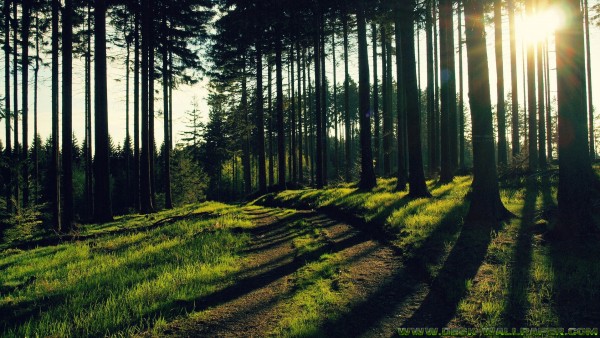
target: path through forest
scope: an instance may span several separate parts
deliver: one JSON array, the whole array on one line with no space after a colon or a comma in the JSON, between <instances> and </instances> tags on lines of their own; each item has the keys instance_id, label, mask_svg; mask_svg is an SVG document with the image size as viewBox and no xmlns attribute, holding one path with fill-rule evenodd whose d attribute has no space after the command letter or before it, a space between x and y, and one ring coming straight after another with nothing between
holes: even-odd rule
<instances>
[{"instance_id":1,"label":"path through forest","mask_svg":"<svg viewBox=\"0 0 600 338\"><path fill-rule=\"evenodd\" d=\"M372 337L389 337L412 316L429 293L428 283L412 274L405 272L400 256L390 247L370 237L361 230L315 211L298 211L282 214L277 209L247 208L243 210L251 219L255 227L246 230L252 238L250 247L246 249L245 266L235 278L237 283L214 294L202 304L196 304L200 315L174 321L162 334L174 336L204 336L208 337L259 336L281 333L281 319L292 314L286 312L286 304L291 300L298 288L295 273L305 265L319 260L324 254L338 254L340 263L333 278L347 304L339 313L325 313L322 319L320 330L330 336L346 335ZM298 242L303 243L307 237L311 238L310 250L305 250Z\"/></svg>"}]
</instances>

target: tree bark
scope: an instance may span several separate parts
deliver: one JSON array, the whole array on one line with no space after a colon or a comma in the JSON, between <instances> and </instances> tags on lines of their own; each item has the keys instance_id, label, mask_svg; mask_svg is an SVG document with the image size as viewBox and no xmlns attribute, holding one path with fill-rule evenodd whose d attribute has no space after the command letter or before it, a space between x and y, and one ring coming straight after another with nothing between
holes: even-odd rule
<instances>
[{"instance_id":1,"label":"tree bark","mask_svg":"<svg viewBox=\"0 0 600 338\"><path fill-rule=\"evenodd\" d=\"M74 213L73 208L73 170L72 166L73 150L73 144L72 140L73 130L72 122L73 118L72 105L72 60L73 38L73 21L74 9L72 0L65 0L65 5L63 9L62 26L63 24L62 35L62 170L63 174L62 189L63 206L62 215L62 226L67 228L62 230L68 232L72 230L74 221L73 217Z\"/></svg>"},{"instance_id":2,"label":"tree bark","mask_svg":"<svg viewBox=\"0 0 600 338\"><path fill-rule=\"evenodd\" d=\"M320 34L318 29L316 29L314 40L314 57L315 79L315 107L316 129L316 138L315 171L316 187L321 190L324 186L324 167L323 163L324 159L323 155L324 125L323 127L322 109L321 105L322 101L321 78L321 61L319 56L320 54Z\"/></svg>"},{"instance_id":3,"label":"tree bark","mask_svg":"<svg viewBox=\"0 0 600 338\"><path fill-rule=\"evenodd\" d=\"M371 144L370 106L369 64L368 59L366 25L363 4L359 4L357 12L358 43L359 55L359 113L360 133L361 155L361 168L359 186L360 189L369 190L376 186L376 178L373 166L373 158Z\"/></svg>"},{"instance_id":4,"label":"tree bark","mask_svg":"<svg viewBox=\"0 0 600 338\"><path fill-rule=\"evenodd\" d=\"M494 16L495 38L496 74L497 72L497 105L496 109L498 128L498 164L501 166L506 166L508 161L507 156L506 123L505 103L504 98L505 94L504 87L504 73L503 50L503 44L502 39L503 35L502 14L502 4L501 0L494 0Z\"/></svg>"},{"instance_id":5,"label":"tree bark","mask_svg":"<svg viewBox=\"0 0 600 338\"><path fill-rule=\"evenodd\" d=\"M10 81L10 19L10 0L4 0L3 13L5 18L4 23L4 60L5 74L4 78L5 92L4 98L5 104L5 150L6 158L9 164L6 168L4 177L6 186L6 192L5 196L7 213L12 213L13 207L11 200L12 198L12 170L10 167L12 156L11 127L11 120Z\"/></svg>"},{"instance_id":6,"label":"tree bark","mask_svg":"<svg viewBox=\"0 0 600 338\"><path fill-rule=\"evenodd\" d=\"M59 100L58 98L59 92L58 84L59 70L59 11L60 5L58 0L52 0L52 17L51 21L52 31L51 41L52 59L52 78L51 93L52 97L51 101L52 107L52 147L49 174L51 188L49 193L51 200L52 220L57 231L61 230L60 186L59 167Z\"/></svg>"},{"instance_id":7,"label":"tree bark","mask_svg":"<svg viewBox=\"0 0 600 338\"><path fill-rule=\"evenodd\" d=\"M433 35L432 10L431 1L427 1L425 30L426 28L426 47L427 69L427 110L428 144L429 158L428 171L430 176L433 176L438 169L437 154L437 131L435 117L435 83L434 78L435 74L434 69L434 60Z\"/></svg>"},{"instance_id":8,"label":"tree bark","mask_svg":"<svg viewBox=\"0 0 600 338\"><path fill-rule=\"evenodd\" d=\"M28 88L29 82L29 40L31 24L31 12L32 0L22 0L22 12L21 43L22 55L21 59L22 91L22 144L23 148L21 173L23 182L23 199L22 203L24 209L29 206L29 153L28 118L29 112L28 107L29 103L28 98L29 92Z\"/></svg>"},{"instance_id":9,"label":"tree bark","mask_svg":"<svg viewBox=\"0 0 600 338\"><path fill-rule=\"evenodd\" d=\"M538 169L539 159L538 160L537 138L538 138L537 131L537 122L536 115L537 111L536 94L536 82L535 73L536 69L535 48L534 42L527 42L527 78L528 100L528 108L529 118L528 122L529 130L528 140L529 158L529 170L534 171ZM531 17L534 15L533 3L530 1L526 3L527 15Z\"/></svg>"},{"instance_id":10,"label":"tree bark","mask_svg":"<svg viewBox=\"0 0 600 338\"><path fill-rule=\"evenodd\" d=\"M582 235L595 231L594 222L592 221L591 192L592 182L595 178L591 167L586 116L585 68L583 19L578 0L562 0L561 4L565 14L565 25L556 32L557 78L558 100L558 115L559 121L558 128L559 174L558 197L559 219L552 233L559 238L564 238L576 235Z\"/></svg>"},{"instance_id":11,"label":"tree bark","mask_svg":"<svg viewBox=\"0 0 600 338\"><path fill-rule=\"evenodd\" d=\"M172 70L169 67L169 63L168 50L170 46L170 39L166 32L168 28L167 25L166 12L163 17L163 48L162 52L163 84L163 95L164 141L164 147L163 151L164 161L163 175L165 199L165 209L172 209L173 207L171 187L171 175L170 171L171 159L171 153L170 140L172 136L170 133L169 120L172 113L169 106L170 99L171 99L169 90L170 84L169 77Z\"/></svg>"},{"instance_id":12,"label":"tree bark","mask_svg":"<svg viewBox=\"0 0 600 338\"><path fill-rule=\"evenodd\" d=\"M444 183L452 182L454 175L453 154L457 154L451 147L456 143L452 140L456 135L456 121L451 118L451 110L456 104L456 94L452 91L454 79L454 54L452 20L453 20L452 9L452 1L448 0L440 0L439 4L440 18L439 28L440 44L440 49L441 85L440 91L441 95L441 127L440 131L441 143L441 162L440 181Z\"/></svg>"},{"instance_id":13,"label":"tree bark","mask_svg":"<svg viewBox=\"0 0 600 338\"><path fill-rule=\"evenodd\" d=\"M594 115L592 82L590 40L590 34L589 11L588 0L583 0L585 35L586 56L587 60L586 64L587 92L587 98L588 100L587 105L588 111L589 131L589 135L590 157L592 161L596 158L595 141L594 119Z\"/></svg>"},{"instance_id":14,"label":"tree bark","mask_svg":"<svg viewBox=\"0 0 600 338\"><path fill-rule=\"evenodd\" d=\"M507 0L507 5L509 20L510 43L511 85L511 92L512 136L512 152L513 158L519 155L520 151L519 115L519 102L518 91L517 68L516 45L515 13L514 0Z\"/></svg>"},{"instance_id":15,"label":"tree bark","mask_svg":"<svg viewBox=\"0 0 600 338\"><path fill-rule=\"evenodd\" d=\"M257 41L256 44L256 111L257 141L258 165L259 193L267 193L266 174L265 141L264 136L264 106L263 83L263 74L262 67L263 69L262 57L263 59L261 41Z\"/></svg>"},{"instance_id":16,"label":"tree bark","mask_svg":"<svg viewBox=\"0 0 600 338\"><path fill-rule=\"evenodd\" d=\"M95 24L94 28L95 46L95 140L96 147L95 160L95 220L98 222L107 222L112 220L109 169L109 142L108 119L107 94L107 76L106 53L106 29L105 25L106 21L106 5L105 0L97 0L95 3Z\"/></svg>"},{"instance_id":17,"label":"tree bark","mask_svg":"<svg viewBox=\"0 0 600 338\"><path fill-rule=\"evenodd\" d=\"M406 106L405 87L400 80L404 78L403 69L403 62L404 64L402 49L402 34L401 30L402 20L400 10L397 5L394 10L394 21L396 52L396 70L397 102L397 146L398 150L397 165L397 179L396 190L401 191L406 190L408 178L407 167L407 144Z\"/></svg>"},{"instance_id":18,"label":"tree bark","mask_svg":"<svg viewBox=\"0 0 600 338\"><path fill-rule=\"evenodd\" d=\"M150 154L149 117L149 50L151 45L150 41L151 17L151 5L149 0L142 0L142 11L141 15L142 23L142 36L141 47L142 51L141 60L141 134L140 174L140 209L143 214L148 214L154 212L153 202L151 198L151 191Z\"/></svg>"},{"instance_id":19,"label":"tree bark","mask_svg":"<svg viewBox=\"0 0 600 338\"><path fill-rule=\"evenodd\" d=\"M349 72L349 58L348 51L349 47L348 34L348 15L344 14L342 19L343 29L344 60L344 124L345 130L344 134L345 146L345 180L347 183L352 181L351 171L352 163L352 150L351 127L350 117L349 96L349 83L350 79Z\"/></svg>"},{"instance_id":20,"label":"tree bark","mask_svg":"<svg viewBox=\"0 0 600 338\"><path fill-rule=\"evenodd\" d=\"M380 127L381 125L379 107L379 93L378 72L377 49L377 32L376 23L371 24L373 52L373 117L374 125L373 154L375 166L375 172L380 175L382 168L381 143Z\"/></svg>"},{"instance_id":21,"label":"tree bark","mask_svg":"<svg viewBox=\"0 0 600 338\"><path fill-rule=\"evenodd\" d=\"M472 185L471 202L465 224L495 223L500 220L504 219L510 215L500 200L494 147L493 128L487 55L483 11L482 3L478 0L465 0L466 36L466 45L468 60L468 69L469 97L473 127L473 157L474 165L473 170L474 176Z\"/></svg>"},{"instance_id":22,"label":"tree bark","mask_svg":"<svg viewBox=\"0 0 600 338\"><path fill-rule=\"evenodd\" d=\"M278 158L278 184L280 189L285 189L286 185L285 146L284 117L283 106L283 87L282 64L282 43L280 38L277 38L275 47L276 57L276 88L277 92L276 101L277 123L277 130L278 138L277 136Z\"/></svg>"}]
</instances>

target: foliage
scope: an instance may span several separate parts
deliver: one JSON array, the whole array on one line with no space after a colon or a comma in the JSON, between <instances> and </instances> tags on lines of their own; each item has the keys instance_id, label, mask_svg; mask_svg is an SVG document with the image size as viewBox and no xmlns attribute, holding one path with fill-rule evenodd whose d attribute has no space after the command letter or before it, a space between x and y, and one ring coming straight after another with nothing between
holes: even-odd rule
<instances>
[{"instance_id":1,"label":"foliage","mask_svg":"<svg viewBox=\"0 0 600 338\"><path fill-rule=\"evenodd\" d=\"M176 205L181 205L201 202L205 200L208 186L208 178L203 170L190 154L188 150L176 148L172 155L171 171L172 175L172 187L173 203Z\"/></svg>"}]
</instances>

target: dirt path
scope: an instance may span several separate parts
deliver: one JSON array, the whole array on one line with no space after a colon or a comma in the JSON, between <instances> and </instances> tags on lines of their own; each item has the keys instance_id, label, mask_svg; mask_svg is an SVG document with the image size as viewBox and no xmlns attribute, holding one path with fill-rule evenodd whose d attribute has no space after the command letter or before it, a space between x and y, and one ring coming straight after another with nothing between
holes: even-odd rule
<instances>
[{"instance_id":1,"label":"dirt path","mask_svg":"<svg viewBox=\"0 0 600 338\"><path fill-rule=\"evenodd\" d=\"M361 231L349 225L313 211L299 211L287 216L274 209L246 209L246 213L256 226L248 230L252 238L251 245L246 251L245 265L231 287L227 287L212 299L200 310L206 310L201 315L172 322L162 334L183 337L257 337L269 335L278 325L284 315L284 306L294 293L294 272L326 253L337 253L343 258L341 282L352 284L347 311L333 320L329 320L324 323L325 332L332 336L344 335L374 337L388 337L393 335L397 327L412 315L428 292L427 284L403 273L401 260L391 248L368 237ZM294 240L308 234L319 244L317 249L305 252L294 245ZM305 226L296 226L300 221Z\"/></svg>"}]
</instances>

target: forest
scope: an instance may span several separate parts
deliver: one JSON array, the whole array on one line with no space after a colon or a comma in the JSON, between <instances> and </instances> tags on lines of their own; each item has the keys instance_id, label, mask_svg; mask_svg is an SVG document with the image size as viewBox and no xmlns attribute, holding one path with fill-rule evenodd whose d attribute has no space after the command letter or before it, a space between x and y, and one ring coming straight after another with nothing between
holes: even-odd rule
<instances>
[{"instance_id":1,"label":"forest","mask_svg":"<svg viewBox=\"0 0 600 338\"><path fill-rule=\"evenodd\" d=\"M3 83L0 93L0 203L0 336L334 336L508 336L539 336L536 328L552 328L541 335L598 336L600 273L600 189L597 138L599 129L592 79L598 79L594 59L600 31L600 2L596 0L157 0L0 0Z\"/></svg>"}]
</instances>

